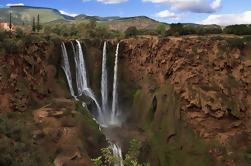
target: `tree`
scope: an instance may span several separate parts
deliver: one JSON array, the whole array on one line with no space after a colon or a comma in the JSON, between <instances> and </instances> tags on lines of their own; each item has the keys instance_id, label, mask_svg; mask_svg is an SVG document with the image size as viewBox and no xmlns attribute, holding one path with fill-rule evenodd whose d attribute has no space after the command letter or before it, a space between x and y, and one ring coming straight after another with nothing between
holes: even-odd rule
<instances>
[{"instance_id":1,"label":"tree","mask_svg":"<svg viewBox=\"0 0 251 166\"><path fill-rule=\"evenodd\" d=\"M176 36L183 35L184 31L183 25L180 23L176 23L178 24L172 24L170 25L170 29L168 31L168 35L172 35Z\"/></svg>"},{"instance_id":2,"label":"tree","mask_svg":"<svg viewBox=\"0 0 251 166\"><path fill-rule=\"evenodd\" d=\"M162 35L162 36L165 35L166 30L166 26L163 24L159 24L156 29L157 34Z\"/></svg>"},{"instance_id":3,"label":"tree","mask_svg":"<svg viewBox=\"0 0 251 166\"><path fill-rule=\"evenodd\" d=\"M40 15L38 13L37 18L37 26L36 27L38 33L41 29L40 20Z\"/></svg>"},{"instance_id":4,"label":"tree","mask_svg":"<svg viewBox=\"0 0 251 166\"><path fill-rule=\"evenodd\" d=\"M241 35L251 35L251 26L249 25L231 25L224 28L224 33L230 34Z\"/></svg>"},{"instance_id":5,"label":"tree","mask_svg":"<svg viewBox=\"0 0 251 166\"><path fill-rule=\"evenodd\" d=\"M12 30L12 13L10 11L9 18L9 29Z\"/></svg>"},{"instance_id":6,"label":"tree","mask_svg":"<svg viewBox=\"0 0 251 166\"><path fill-rule=\"evenodd\" d=\"M35 18L36 17L33 17L32 30L34 33L36 31Z\"/></svg>"},{"instance_id":7,"label":"tree","mask_svg":"<svg viewBox=\"0 0 251 166\"><path fill-rule=\"evenodd\" d=\"M132 27L127 28L125 32L125 36L128 37L130 37L138 35L138 31L136 27L134 26L130 26Z\"/></svg>"}]
</instances>

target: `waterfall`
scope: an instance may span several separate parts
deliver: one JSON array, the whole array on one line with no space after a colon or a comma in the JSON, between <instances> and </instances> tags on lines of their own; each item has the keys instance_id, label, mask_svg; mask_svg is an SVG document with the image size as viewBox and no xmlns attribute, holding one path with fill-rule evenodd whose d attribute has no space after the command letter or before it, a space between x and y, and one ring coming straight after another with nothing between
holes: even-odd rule
<instances>
[{"instance_id":1,"label":"waterfall","mask_svg":"<svg viewBox=\"0 0 251 166\"><path fill-rule=\"evenodd\" d=\"M117 124L117 118L116 120L118 114L117 107L118 96L117 91L117 87L118 65L119 43L117 45L115 57L114 74L113 84L112 103L112 111L108 111L108 95L107 62L107 56L106 51L107 42L104 42L103 50L102 67L101 89L102 101L102 110L92 90L88 87L87 74L84 57L82 49L81 44L78 40L76 40L77 46L74 46L73 42L71 42L72 50L73 48L75 66L76 68L76 76L77 96L75 96L73 87L72 83L72 79L69 61L67 52L64 42L61 46L62 48L63 62L62 67L65 73L70 91L71 95L78 101L77 97L82 97L80 96L84 95L92 99L95 103L97 107L98 113L98 117L93 119L100 125L104 127L104 126L108 128L112 125ZM123 160L121 147L115 143L109 142L112 148L112 152L115 157L119 159L119 161L113 165L115 166L123 166ZM103 116L105 115L109 115L109 118ZM87 106L82 102L83 107Z\"/></svg>"},{"instance_id":2,"label":"waterfall","mask_svg":"<svg viewBox=\"0 0 251 166\"><path fill-rule=\"evenodd\" d=\"M115 157L119 159L119 162L114 164L114 166L123 166L123 162L122 151L120 146L116 144L112 144L112 148L113 154Z\"/></svg>"},{"instance_id":3,"label":"waterfall","mask_svg":"<svg viewBox=\"0 0 251 166\"><path fill-rule=\"evenodd\" d=\"M64 43L62 43L61 46L62 50L63 60L62 67L66 76L70 92L71 96L73 96L75 98L77 97L75 96L72 84L72 79L70 67L69 62L67 51Z\"/></svg>"},{"instance_id":4,"label":"waterfall","mask_svg":"<svg viewBox=\"0 0 251 166\"><path fill-rule=\"evenodd\" d=\"M107 44L105 40L103 48L102 70L102 74L101 83L101 87L102 103L102 109L103 113L106 113L108 108L107 109L108 105L108 87L107 83L108 85L107 78L107 65L106 67L107 59L106 48Z\"/></svg>"},{"instance_id":5,"label":"waterfall","mask_svg":"<svg viewBox=\"0 0 251 166\"><path fill-rule=\"evenodd\" d=\"M74 58L76 69L76 82L77 86L78 96L82 96L83 94L92 99L95 103L97 107L99 115L99 118L103 117L102 116L102 114L100 106L94 94L90 88L88 87L87 78L86 68L84 59L82 49L81 43L77 40L76 39L77 45L77 51L75 48L72 42L72 47L74 54Z\"/></svg>"},{"instance_id":6,"label":"waterfall","mask_svg":"<svg viewBox=\"0 0 251 166\"><path fill-rule=\"evenodd\" d=\"M114 73L113 91L113 94L112 109L111 122L114 123L115 123L115 118L117 115L117 103L118 99L117 92L117 78L118 72L117 74L118 70L118 62L119 46L119 42L117 45L115 57Z\"/></svg>"},{"instance_id":7,"label":"waterfall","mask_svg":"<svg viewBox=\"0 0 251 166\"><path fill-rule=\"evenodd\" d=\"M76 43L77 41L77 56L74 58L76 58L75 62L77 62L76 65L76 81L77 85L78 93L79 96L83 95L88 87L87 84L87 76L85 63L83 55L81 43L77 40Z\"/></svg>"}]
</instances>

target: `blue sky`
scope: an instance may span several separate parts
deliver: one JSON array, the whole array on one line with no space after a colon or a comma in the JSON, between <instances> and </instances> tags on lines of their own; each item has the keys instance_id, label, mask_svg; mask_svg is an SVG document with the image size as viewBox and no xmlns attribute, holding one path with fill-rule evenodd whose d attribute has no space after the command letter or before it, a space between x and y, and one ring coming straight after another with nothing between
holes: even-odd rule
<instances>
[{"instance_id":1,"label":"blue sky","mask_svg":"<svg viewBox=\"0 0 251 166\"><path fill-rule=\"evenodd\" d=\"M55 8L69 14L82 14L104 16L136 16L143 15L148 16L157 20L170 23L173 22L187 22L208 24L212 24L214 23L224 25L232 24L251 23L251 0L182 0L0 0L0 5L5 6L8 4L21 4L33 6L38 6Z\"/></svg>"}]
</instances>

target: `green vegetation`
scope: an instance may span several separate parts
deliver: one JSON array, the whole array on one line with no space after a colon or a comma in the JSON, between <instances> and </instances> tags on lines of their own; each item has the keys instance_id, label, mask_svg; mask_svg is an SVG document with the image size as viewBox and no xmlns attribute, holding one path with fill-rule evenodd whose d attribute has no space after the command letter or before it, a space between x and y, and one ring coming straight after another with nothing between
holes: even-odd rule
<instances>
[{"instance_id":1,"label":"green vegetation","mask_svg":"<svg viewBox=\"0 0 251 166\"><path fill-rule=\"evenodd\" d=\"M224 28L224 33L228 34L241 35L251 35L251 25L231 25Z\"/></svg>"},{"instance_id":2,"label":"green vegetation","mask_svg":"<svg viewBox=\"0 0 251 166\"><path fill-rule=\"evenodd\" d=\"M212 26L194 25L189 25L178 23L176 24L171 24L169 30L167 30L166 35L171 35L175 36L186 35L196 34L198 35L215 34L221 34L222 32L222 30L220 26Z\"/></svg>"},{"instance_id":3,"label":"green vegetation","mask_svg":"<svg viewBox=\"0 0 251 166\"><path fill-rule=\"evenodd\" d=\"M163 24L159 24L156 29L156 33L159 35L164 36L166 32L166 26Z\"/></svg>"},{"instance_id":4,"label":"green vegetation","mask_svg":"<svg viewBox=\"0 0 251 166\"><path fill-rule=\"evenodd\" d=\"M61 24L49 25L45 25L43 31L45 34L52 35L62 36L62 37L71 39L74 38L89 38L106 39L111 38L120 37L120 33L117 31L109 31L107 27L103 25L97 24L97 22L93 20L87 23L82 23L77 25L73 24Z\"/></svg>"},{"instance_id":5,"label":"green vegetation","mask_svg":"<svg viewBox=\"0 0 251 166\"><path fill-rule=\"evenodd\" d=\"M239 38L235 37L237 38L230 38L226 40L227 42L228 47L233 48L240 48L240 49L244 47L245 45L245 40L244 42L243 38Z\"/></svg>"},{"instance_id":6,"label":"green vegetation","mask_svg":"<svg viewBox=\"0 0 251 166\"><path fill-rule=\"evenodd\" d=\"M140 152L140 148L142 147L141 142L135 139L132 139L129 144L129 148L128 152L125 156L125 159L121 162L123 162L124 166L150 166L148 163L140 164L138 160L138 159ZM101 156L97 158L92 160L95 165L96 166L102 166L106 165L107 166L111 166L116 163L120 162L120 159L114 156L112 152L112 147L110 146L107 148L100 149L102 154Z\"/></svg>"},{"instance_id":7,"label":"green vegetation","mask_svg":"<svg viewBox=\"0 0 251 166\"><path fill-rule=\"evenodd\" d=\"M125 36L128 37L134 37L139 34L138 29L134 26L130 27L125 31Z\"/></svg>"},{"instance_id":8,"label":"green vegetation","mask_svg":"<svg viewBox=\"0 0 251 166\"><path fill-rule=\"evenodd\" d=\"M0 140L0 165L25 166L29 166L36 165L38 162L42 165L52 165L54 156L48 153L39 145L33 143L33 138L31 130L35 127L32 117L30 112L22 113L14 112L9 113L0 113L0 133L3 134Z\"/></svg>"},{"instance_id":9,"label":"green vegetation","mask_svg":"<svg viewBox=\"0 0 251 166\"><path fill-rule=\"evenodd\" d=\"M28 33L21 28L22 27L17 27L15 32L1 31L0 29L0 55L3 54L12 54L23 53L25 46L26 46L32 43L37 43L46 42L44 41L50 42L53 44L55 44L62 41L62 39L60 36L52 34L51 35L47 35L43 33Z\"/></svg>"}]
</instances>

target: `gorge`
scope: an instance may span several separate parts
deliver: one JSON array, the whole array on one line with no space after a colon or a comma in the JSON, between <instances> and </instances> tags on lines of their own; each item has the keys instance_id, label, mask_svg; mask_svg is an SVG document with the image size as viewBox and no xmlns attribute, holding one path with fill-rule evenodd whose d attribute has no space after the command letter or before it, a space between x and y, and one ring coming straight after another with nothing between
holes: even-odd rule
<instances>
[{"instance_id":1,"label":"gorge","mask_svg":"<svg viewBox=\"0 0 251 166\"><path fill-rule=\"evenodd\" d=\"M119 158L126 159L126 153L130 151L129 142L133 139L139 140L142 144L138 159L140 163L148 163L153 166L180 165L244 165L249 162L250 126L250 52L250 47L234 47L229 45L227 39L213 36L185 37L167 37L163 38L147 36L116 40L85 39L81 40L60 40L55 42L43 41L34 42L25 44L21 53L10 53L0 57L1 71L1 97L0 108L4 110L15 110L14 113L7 111L1 117L1 150L6 152L5 144L16 149L8 152L12 156L20 156L15 160L11 161L8 156L2 156L0 161L29 163L25 156L30 156L34 153L34 161L47 165L48 162L57 165L94 165L90 160L101 156L100 150L111 145L113 153ZM114 163L120 166L125 163L121 161ZM13 120L14 127L6 119ZM22 115L23 121L15 119ZM39 160L35 154L39 154Z\"/></svg>"}]
</instances>

